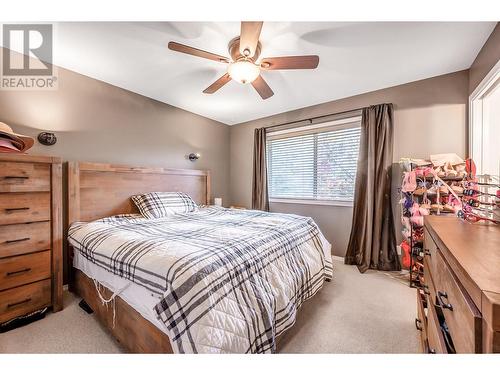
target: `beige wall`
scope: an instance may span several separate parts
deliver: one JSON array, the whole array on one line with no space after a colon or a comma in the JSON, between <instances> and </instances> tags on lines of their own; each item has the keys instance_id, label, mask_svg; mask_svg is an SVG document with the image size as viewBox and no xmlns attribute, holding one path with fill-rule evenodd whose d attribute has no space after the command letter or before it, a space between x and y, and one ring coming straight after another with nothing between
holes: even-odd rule
<instances>
[{"instance_id":1,"label":"beige wall","mask_svg":"<svg viewBox=\"0 0 500 375\"><path fill-rule=\"evenodd\" d=\"M253 142L253 128L266 126L349 110L377 103L391 102L395 105L394 162L403 156L426 157L431 153L454 152L465 157L467 97L475 81L480 82L494 64L498 51L499 27L498 25L471 68L469 86L469 71L462 71L305 108L229 127L220 123L64 69L59 69L59 89L55 91L0 91L0 120L11 125L16 131L35 136L42 130L54 131L58 137L58 143L50 148L37 143L30 153L62 156L64 160L79 160L188 168L208 169L212 171L212 195L223 197L225 205L232 203L250 207ZM314 217L333 246L334 254L344 256L351 227L352 207L281 204L271 204L271 210L278 212L291 212ZM201 152L202 158L194 164L185 159L185 155L192 151Z\"/></svg>"},{"instance_id":2,"label":"beige wall","mask_svg":"<svg viewBox=\"0 0 500 375\"><path fill-rule=\"evenodd\" d=\"M230 182L232 203L249 207L251 203L251 192L253 145L253 130L258 127L262 127L355 109L360 107L387 102L393 103L395 107L394 150L394 162L405 156L427 158L431 153L454 152L464 157L466 148L466 110L468 94L468 71L458 72L334 101L232 126L230 133ZM341 256L345 254L352 221L352 208L347 207L286 204L271 204L271 210L277 212L290 212L307 215L313 217L333 246L333 254Z\"/></svg>"},{"instance_id":3,"label":"beige wall","mask_svg":"<svg viewBox=\"0 0 500 375\"><path fill-rule=\"evenodd\" d=\"M212 196L222 197L225 203L229 201L229 126L85 76L59 68L58 73L59 89L54 91L0 91L0 121L9 124L15 131L36 138L38 133L45 130L55 132L59 141L53 146L44 146L36 142L29 154L48 154L62 157L64 161L81 161L106 162L148 166L161 166L177 168L209 169L212 176ZM198 152L203 156L196 163L191 162L184 157L191 152ZM65 280L68 272L65 261Z\"/></svg>"},{"instance_id":4,"label":"beige wall","mask_svg":"<svg viewBox=\"0 0 500 375\"><path fill-rule=\"evenodd\" d=\"M161 166L179 168L209 169L212 174L212 194L229 201L229 126L206 118L79 74L71 71L59 68L58 76L59 88L54 91L0 91L0 121L9 124L15 131L35 137L43 130L54 131L59 139L55 146L44 146L37 142L29 153L61 156L65 160L122 163L149 166ZM196 163L191 162L184 157L191 152L198 152L203 156Z\"/></svg>"},{"instance_id":5,"label":"beige wall","mask_svg":"<svg viewBox=\"0 0 500 375\"><path fill-rule=\"evenodd\" d=\"M469 75L469 94L473 92L483 79L500 59L500 23L497 23L495 28L477 56L470 68Z\"/></svg>"}]
</instances>

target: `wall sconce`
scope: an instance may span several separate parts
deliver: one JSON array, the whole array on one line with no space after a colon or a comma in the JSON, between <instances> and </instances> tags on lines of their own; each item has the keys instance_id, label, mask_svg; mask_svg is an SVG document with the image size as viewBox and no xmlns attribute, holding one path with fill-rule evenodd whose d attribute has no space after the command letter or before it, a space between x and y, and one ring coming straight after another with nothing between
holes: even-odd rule
<instances>
[{"instance_id":1,"label":"wall sconce","mask_svg":"<svg viewBox=\"0 0 500 375\"><path fill-rule=\"evenodd\" d=\"M55 134L54 133L46 132L40 132L37 138L39 142L43 145L50 146L54 145L57 142L57 138Z\"/></svg>"},{"instance_id":2,"label":"wall sconce","mask_svg":"<svg viewBox=\"0 0 500 375\"><path fill-rule=\"evenodd\" d=\"M200 158L202 156L198 153L191 153L188 155L188 159L192 162L194 162Z\"/></svg>"}]
</instances>

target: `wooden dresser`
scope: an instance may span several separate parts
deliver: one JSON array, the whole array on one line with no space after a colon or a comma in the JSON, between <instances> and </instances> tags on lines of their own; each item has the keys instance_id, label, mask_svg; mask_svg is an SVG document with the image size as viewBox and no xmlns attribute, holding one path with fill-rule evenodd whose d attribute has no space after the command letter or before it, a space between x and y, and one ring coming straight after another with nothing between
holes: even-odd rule
<instances>
[{"instance_id":1,"label":"wooden dresser","mask_svg":"<svg viewBox=\"0 0 500 375\"><path fill-rule=\"evenodd\" d=\"M62 173L61 160L55 157L8 154L0 154L0 323L4 322L45 307L52 307L53 311L62 310L62 279L63 275L62 262Z\"/></svg>"},{"instance_id":2,"label":"wooden dresser","mask_svg":"<svg viewBox=\"0 0 500 375\"><path fill-rule=\"evenodd\" d=\"M450 216L427 216L425 221L424 264L424 287L417 290L417 314L416 325L421 333L421 346L424 353L500 353L500 227L478 223L471 224Z\"/></svg>"}]
</instances>

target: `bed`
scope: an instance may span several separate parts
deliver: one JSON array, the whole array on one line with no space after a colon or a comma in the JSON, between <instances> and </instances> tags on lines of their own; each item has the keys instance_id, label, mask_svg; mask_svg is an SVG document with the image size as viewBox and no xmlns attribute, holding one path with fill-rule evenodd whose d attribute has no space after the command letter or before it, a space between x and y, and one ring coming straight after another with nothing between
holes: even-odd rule
<instances>
[{"instance_id":1,"label":"bed","mask_svg":"<svg viewBox=\"0 0 500 375\"><path fill-rule=\"evenodd\" d=\"M267 353L276 351L277 338L294 324L297 312L305 301L314 296L332 276L330 246L312 219L295 215L266 213L261 211L228 209L207 205L210 194L210 175L207 171L146 168L75 162L68 165L68 240L71 247L72 269L70 287L90 305L98 318L128 351L144 353ZM190 195L200 207L196 211L164 218L147 219L139 214L129 198L133 195L150 191L181 191Z\"/></svg>"}]
</instances>

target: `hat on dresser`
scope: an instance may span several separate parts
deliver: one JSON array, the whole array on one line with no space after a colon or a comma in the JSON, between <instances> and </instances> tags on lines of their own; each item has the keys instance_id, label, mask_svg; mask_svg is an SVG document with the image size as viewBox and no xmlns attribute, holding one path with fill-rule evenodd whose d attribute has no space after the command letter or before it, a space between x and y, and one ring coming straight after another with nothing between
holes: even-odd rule
<instances>
[{"instance_id":1,"label":"hat on dresser","mask_svg":"<svg viewBox=\"0 0 500 375\"><path fill-rule=\"evenodd\" d=\"M20 152L24 152L32 147L34 143L34 139L31 137L19 134L14 133L14 132L10 126L4 123L0 122L0 138L3 138L9 140L15 148L16 147Z\"/></svg>"}]
</instances>

